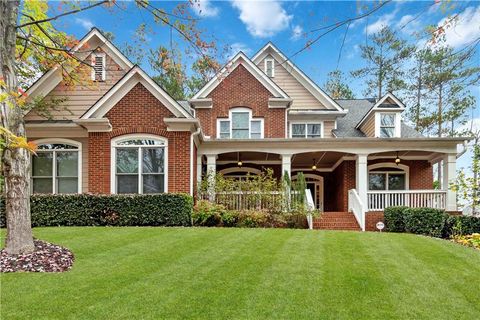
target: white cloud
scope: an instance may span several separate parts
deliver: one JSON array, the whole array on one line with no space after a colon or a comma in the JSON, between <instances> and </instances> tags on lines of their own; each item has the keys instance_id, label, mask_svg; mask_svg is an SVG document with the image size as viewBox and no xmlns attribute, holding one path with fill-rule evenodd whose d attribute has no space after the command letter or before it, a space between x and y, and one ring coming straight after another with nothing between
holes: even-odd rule
<instances>
[{"instance_id":1,"label":"white cloud","mask_svg":"<svg viewBox=\"0 0 480 320\"><path fill-rule=\"evenodd\" d=\"M292 40L296 40L300 39L303 35L304 33L303 28L299 25L295 25L292 30L292 34L291 38Z\"/></svg>"},{"instance_id":2,"label":"white cloud","mask_svg":"<svg viewBox=\"0 0 480 320\"><path fill-rule=\"evenodd\" d=\"M401 31L408 34L411 34L417 31L420 31L420 24L418 18L416 21L414 16L412 15L406 15L401 17L401 19L397 22L396 27L400 29L402 27Z\"/></svg>"},{"instance_id":3,"label":"white cloud","mask_svg":"<svg viewBox=\"0 0 480 320\"><path fill-rule=\"evenodd\" d=\"M453 47L459 47L463 45L467 44L476 39L480 36L480 6L476 7L470 7L466 8L463 12L458 15L456 23L449 27L445 29L445 34L446 44L447 44ZM447 18L443 18L438 24L438 26L442 26Z\"/></svg>"},{"instance_id":4,"label":"white cloud","mask_svg":"<svg viewBox=\"0 0 480 320\"><path fill-rule=\"evenodd\" d=\"M241 51L247 55L248 56L252 51L246 44L239 42L237 42L230 45L230 53L228 59L230 59L234 57L235 55Z\"/></svg>"},{"instance_id":5,"label":"white cloud","mask_svg":"<svg viewBox=\"0 0 480 320\"><path fill-rule=\"evenodd\" d=\"M396 14L396 9L394 12L380 16L374 23L370 24L365 28L365 32L369 34L377 33L379 31L384 27L386 26L390 26L392 24Z\"/></svg>"},{"instance_id":6,"label":"white cloud","mask_svg":"<svg viewBox=\"0 0 480 320\"><path fill-rule=\"evenodd\" d=\"M232 6L240 11L240 19L246 26L249 33L256 37L264 38L266 37L270 37L281 31L285 30L289 25L293 15L288 15L281 5L278 1L250 1L232 0Z\"/></svg>"},{"instance_id":7,"label":"white cloud","mask_svg":"<svg viewBox=\"0 0 480 320\"><path fill-rule=\"evenodd\" d=\"M360 50L360 46L358 44L354 44L351 51L350 49L346 56L347 59L352 59L357 56Z\"/></svg>"},{"instance_id":8,"label":"white cloud","mask_svg":"<svg viewBox=\"0 0 480 320\"><path fill-rule=\"evenodd\" d=\"M79 17L75 18L75 22L87 30L90 30L93 26L94 28L94 23L88 19L78 18Z\"/></svg>"},{"instance_id":9,"label":"white cloud","mask_svg":"<svg viewBox=\"0 0 480 320\"><path fill-rule=\"evenodd\" d=\"M218 15L219 11L220 11L218 7L213 6L209 0L196 0L192 2L192 8L195 13L199 16L204 17L213 17Z\"/></svg>"}]
</instances>

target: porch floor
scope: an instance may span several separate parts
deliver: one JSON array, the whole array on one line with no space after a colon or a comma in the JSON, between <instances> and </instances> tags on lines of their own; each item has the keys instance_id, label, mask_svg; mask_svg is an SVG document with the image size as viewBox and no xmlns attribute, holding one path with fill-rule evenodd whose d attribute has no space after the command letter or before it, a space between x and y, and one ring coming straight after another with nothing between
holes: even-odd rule
<instances>
[{"instance_id":1,"label":"porch floor","mask_svg":"<svg viewBox=\"0 0 480 320\"><path fill-rule=\"evenodd\" d=\"M323 212L319 218L314 218L313 225L314 229L331 230L342 230L357 231L361 231L361 229L357 222L353 213L347 212Z\"/></svg>"}]
</instances>

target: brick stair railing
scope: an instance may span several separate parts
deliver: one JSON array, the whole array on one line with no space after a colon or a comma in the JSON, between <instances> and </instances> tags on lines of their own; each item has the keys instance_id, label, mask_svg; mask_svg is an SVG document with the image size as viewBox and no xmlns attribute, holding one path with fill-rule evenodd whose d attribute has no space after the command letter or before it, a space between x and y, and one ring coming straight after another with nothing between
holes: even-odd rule
<instances>
[{"instance_id":1,"label":"brick stair railing","mask_svg":"<svg viewBox=\"0 0 480 320\"><path fill-rule=\"evenodd\" d=\"M314 229L333 230L345 230L360 231L361 229L358 224L353 214L349 212L323 212L319 218L315 218L313 224Z\"/></svg>"}]
</instances>

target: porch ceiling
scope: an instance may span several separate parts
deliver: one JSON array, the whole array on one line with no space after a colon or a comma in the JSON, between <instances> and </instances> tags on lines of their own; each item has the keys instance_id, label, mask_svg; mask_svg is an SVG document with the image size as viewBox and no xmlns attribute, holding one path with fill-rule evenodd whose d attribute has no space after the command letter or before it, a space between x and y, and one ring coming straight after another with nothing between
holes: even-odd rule
<instances>
[{"instance_id":1,"label":"porch ceiling","mask_svg":"<svg viewBox=\"0 0 480 320\"><path fill-rule=\"evenodd\" d=\"M291 163L292 169L303 168L310 168L314 163L319 168L330 168L343 157L351 154L346 153L336 152L309 152L307 153L302 153L293 155Z\"/></svg>"}]
</instances>

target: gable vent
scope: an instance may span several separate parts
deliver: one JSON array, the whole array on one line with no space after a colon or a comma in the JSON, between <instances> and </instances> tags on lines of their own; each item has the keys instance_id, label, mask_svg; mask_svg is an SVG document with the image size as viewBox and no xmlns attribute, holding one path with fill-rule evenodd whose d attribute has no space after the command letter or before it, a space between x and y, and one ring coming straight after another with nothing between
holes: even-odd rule
<instances>
[{"instance_id":1,"label":"gable vent","mask_svg":"<svg viewBox=\"0 0 480 320\"><path fill-rule=\"evenodd\" d=\"M92 80L97 81L104 81L105 79L105 55L94 55L93 57L93 61Z\"/></svg>"}]
</instances>

